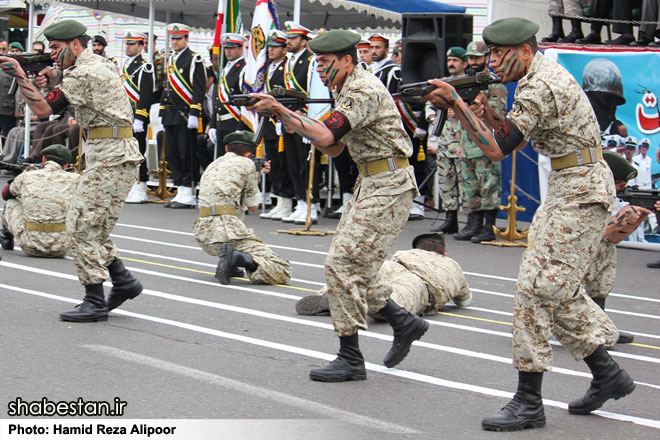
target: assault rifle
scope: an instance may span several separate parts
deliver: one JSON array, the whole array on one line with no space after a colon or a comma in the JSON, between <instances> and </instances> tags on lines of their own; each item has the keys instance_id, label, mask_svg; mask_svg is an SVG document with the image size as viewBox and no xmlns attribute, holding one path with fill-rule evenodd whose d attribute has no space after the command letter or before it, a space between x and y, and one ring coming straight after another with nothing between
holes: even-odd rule
<instances>
[{"instance_id":1,"label":"assault rifle","mask_svg":"<svg viewBox=\"0 0 660 440\"><path fill-rule=\"evenodd\" d=\"M642 207L650 210L655 213L659 225L660 223L660 213L655 208L655 203L660 200L660 189L639 189L637 185L632 186L626 186L623 191L617 192L617 197L623 201L628 202L632 205Z\"/></svg>"},{"instance_id":2,"label":"assault rifle","mask_svg":"<svg viewBox=\"0 0 660 440\"><path fill-rule=\"evenodd\" d=\"M0 161L0 169L3 169L14 172L15 174L19 174L29 168L42 168L44 164L38 163L15 163Z\"/></svg>"},{"instance_id":3,"label":"assault rifle","mask_svg":"<svg viewBox=\"0 0 660 440\"><path fill-rule=\"evenodd\" d=\"M454 77L441 78L440 80L453 86L458 94L468 105L472 104L477 95L483 90L486 90L492 84L501 83L501 79L493 73L489 72L478 72L474 74L470 74ZM422 97L437 88L437 87L427 82L417 82L419 83L404 84L399 87L399 91L392 96L398 98L402 101L410 103L423 103ZM436 115L435 127L432 134L438 136L442 133L447 117L447 111L443 109L438 109Z\"/></svg>"},{"instance_id":4,"label":"assault rifle","mask_svg":"<svg viewBox=\"0 0 660 440\"><path fill-rule=\"evenodd\" d=\"M334 105L334 100L331 98L309 98L305 92L291 89L287 89L277 86L267 93L272 96L278 101L290 109L294 110L303 108L308 104L329 104ZM249 94L235 94L228 96L228 100L220 103L223 105L229 105L238 107L251 106L257 103L260 99L251 97ZM266 122L269 118L261 117L254 135L253 140L258 145L265 135Z\"/></svg>"},{"instance_id":5,"label":"assault rifle","mask_svg":"<svg viewBox=\"0 0 660 440\"><path fill-rule=\"evenodd\" d=\"M54 63L49 54L29 53L19 53L15 54L4 54L0 56L16 59L28 76L32 75L36 75L45 68L53 65ZM7 93L11 95L15 94L17 86L14 78Z\"/></svg>"}]
</instances>

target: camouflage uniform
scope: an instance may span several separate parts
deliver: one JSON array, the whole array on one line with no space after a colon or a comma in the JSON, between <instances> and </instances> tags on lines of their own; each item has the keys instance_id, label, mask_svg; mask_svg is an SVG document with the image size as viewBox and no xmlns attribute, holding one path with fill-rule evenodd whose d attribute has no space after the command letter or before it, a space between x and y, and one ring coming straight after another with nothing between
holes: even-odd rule
<instances>
[{"instance_id":1,"label":"camouflage uniform","mask_svg":"<svg viewBox=\"0 0 660 440\"><path fill-rule=\"evenodd\" d=\"M11 199L5 203L2 219L2 225L3 229L13 234L16 241L26 255L38 257L62 257L69 252L71 240L66 231L56 232L45 232L26 229L26 222L42 224L64 224L69 203L79 181L79 174L64 171L60 165L53 161L47 161L42 169L27 170L15 178L10 187L10 192L21 200Z\"/></svg>"},{"instance_id":2,"label":"camouflage uniform","mask_svg":"<svg viewBox=\"0 0 660 440\"><path fill-rule=\"evenodd\" d=\"M415 314L421 315L429 312L434 313L453 298L467 298L470 294L469 287L462 270L458 264L450 258L437 253L420 249L397 251L390 260L386 260L381 267L376 278L376 287L370 291L368 298L369 314L373 316L383 307L388 298L384 296L383 292L391 291L389 298L403 309Z\"/></svg>"},{"instance_id":3,"label":"camouflage uniform","mask_svg":"<svg viewBox=\"0 0 660 440\"><path fill-rule=\"evenodd\" d=\"M460 121L455 117L448 118L441 134L438 138L437 161L437 170L439 181L439 191L443 209L447 211L457 211L459 207L459 172L460 150L460 137L463 130Z\"/></svg>"},{"instance_id":4,"label":"camouflage uniform","mask_svg":"<svg viewBox=\"0 0 660 440\"><path fill-rule=\"evenodd\" d=\"M370 175L360 175L357 180L353 198L342 216L338 225L325 262L325 271L328 288L330 308L336 334L341 337L356 334L359 329L366 329L367 292L376 287L375 277L387 254L407 221L413 198L417 193L413 168L407 167ZM370 162L393 157L411 157L412 145L403 127L399 113L389 92L377 78L357 65L347 78L342 88L333 92L335 107L350 123L351 129L341 140L358 166Z\"/></svg>"},{"instance_id":5,"label":"camouflage uniform","mask_svg":"<svg viewBox=\"0 0 660 440\"><path fill-rule=\"evenodd\" d=\"M133 183L137 178L138 167L143 158L139 151L137 142L133 137L123 138L102 138L88 139L85 148L86 168L71 203L66 220L67 230L72 236L72 253L80 282L85 286L101 283L109 277L107 267L118 255L116 247L110 239L110 234L119 217L121 209ZM74 107L76 120L84 130L97 127L132 127L133 113L130 102L114 64L110 61L93 53L90 49L86 49L78 56L75 65L65 70L60 88L70 105Z\"/></svg>"},{"instance_id":6,"label":"camouflage uniform","mask_svg":"<svg viewBox=\"0 0 660 440\"><path fill-rule=\"evenodd\" d=\"M501 163L492 161L471 139L468 132L461 128L460 133L460 165L461 197L466 208L471 211L496 209L500 206L501 186ZM486 93L490 106L501 116L506 115L507 89L503 84L492 84Z\"/></svg>"},{"instance_id":7,"label":"camouflage uniform","mask_svg":"<svg viewBox=\"0 0 660 440\"><path fill-rule=\"evenodd\" d=\"M565 14L571 16L583 16L582 7L584 5L590 5L594 0L548 0L548 11L549 15L561 15Z\"/></svg>"},{"instance_id":8,"label":"camouflage uniform","mask_svg":"<svg viewBox=\"0 0 660 440\"><path fill-rule=\"evenodd\" d=\"M581 286L590 263L596 255L611 210L616 206L614 183L608 166L602 161L553 171L549 176L547 197L536 213L529 231L528 246L522 257L514 299L513 340L514 364L519 371L540 372L552 367L552 350L549 340L551 332L578 361L590 355L601 345L608 344L607 335L600 323L610 321L604 313L584 292ZM561 66L537 53L530 66L528 74L517 83L514 106L506 117L521 130L525 139L532 139L534 150L551 158L556 158L584 149L597 147L601 141L596 117L586 96L572 76Z\"/></svg>"},{"instance_id":9,"label":"camouflage uniform","mask_svg":"<svg viewBox=\"0 0 660 440\"><path fill-rule=\"evenodd\" d=\"M243 206L256 206L260 199L255 164L249 159L229 152L209 164L201 179L198 204L200 208L220 205L235 207L237 215L226 214L197 218L194 227L195 239L205 252L216 257L222 243L228 243L240 251L250 254L258 266L256 271L248 273L250 281L255 284L285 284L290 278L290 262L278 256L246 227L243 222L244 214Z\"/></svg>"},{"instance_id":10,"label":"camouflage uniform","mask_svg":"<svg viewBox=\"0 0 660 440\"><path fill-rule=\"evenodd\" d=\"M583 282L586 293L589 297L596 299L605 299L611 291L615 281L616 267L616 245L604 238L600 242L597 253L586 272ZM616 343L619 337L619 333L617 328L610 319L602 320L602 315L598 313L598 317L601 322L601 326L606 335L607 343L604 345L611 346Z\"/></svg>"}]
</instances>

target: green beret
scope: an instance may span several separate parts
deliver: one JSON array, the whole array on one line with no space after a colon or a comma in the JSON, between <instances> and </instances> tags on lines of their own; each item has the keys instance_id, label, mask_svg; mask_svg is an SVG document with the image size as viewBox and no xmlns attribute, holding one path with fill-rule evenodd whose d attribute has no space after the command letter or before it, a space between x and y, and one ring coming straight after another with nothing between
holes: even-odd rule
<instances>
[{"instance_id":1,"label":"green beret","mask_svg":"<svg viewBox=\"0 0 660 440\"><path fill-rule=\"evenodd\" d=\"M513 46L518 45L526 41L535 36L539 29L539 25L529 20L522 18L505 18L496 21L485 27L482 35L484 40L488 46Z\"/></svg>"},{"instance_id":2,"label":"green beret","mask_svg":"<svg viewBox=\"0 0 660 440\"><path fill-rule=\"evenodd\" d=\"M60 144L53 144L41 150L41 154L49 160L53 160L61 164L70 163L71 159L71 153L69 149L65 146Z\"/></svg>"},{"instance_id":3,"label":"green beret","mask_svg":"<svg viewBox=\"0 0 660 440\"><path fill-rule=\"evenodd\" d=\"M603 151L603 159L606 161L614 176L615 181L627 181L636 177L637 175L637 171L633 165L628 162L625 158L617 153L610 151Z\"/></svg>"},{"instance_id":4,"label":"green beret","mask_svg":"<svg viewBox=\"0 0 660 440\"><path fill-rule=\"evenodd\" d=\"M454 46L449 48L446 54L447 57L450 57L459 58L465 61L467 58L466 54L466 50L463 48L458 46Z\"/></svg>"},{"instance_id":5,"label":"green beret","mask_svg":"<svg viewBox=\"0 0 660 440\"><path fill-rule=\"evenodd\" d=\"M443 232L436 232L434 233L427 233L419 235L414 238L412 243L412 247L415 248L417 244L428 241L432 241L440 243L445 246L445 238Z\"/></svg>"},{"instance_id":6,"label":"green beret","mask_svg":"<svg viewBox=\"0 0 660 440\"><path fill-rule=\"evenodd\" d=\"M44 36L49 40L70 40L84 35L87 29L83 24L75 20L63 20L49 25L44 31Z\"/></svg>"},{"instance_id":7,"label":"green beret","mask_svg":"<svg viewBox=\"0 0 660 440\"><path fill-rule=\"evenodd\" d=\"M309 42L308 45L311 50L318 54L342 52L354 47L358 44L361 39L360 35L354 32L345 30L331 30L320 35Z\"/></svg>"},{"instance_id":8,"label":"green beret","mask_svg":"<svg viewBox=\"0 0 660 440\"><path fill-rule=\"evenodd\" d=\"M239 143L248 145L254 148L258 147L257 146L253 139L254 135L251 131L236 131L227 135L223 139L224 144Z\"/></svg>"},{"instance_id":9,"label":"green beret","mask_svg":"<svg viewBox=\"0 0 660 440\"><path fill-rule=\"evenodd\" d=\"M18 49L22 52L24 52L25 51L23 45L19 42L11 42L9 45L10 48L14 48Z\"/></svg>"}]
</instances>

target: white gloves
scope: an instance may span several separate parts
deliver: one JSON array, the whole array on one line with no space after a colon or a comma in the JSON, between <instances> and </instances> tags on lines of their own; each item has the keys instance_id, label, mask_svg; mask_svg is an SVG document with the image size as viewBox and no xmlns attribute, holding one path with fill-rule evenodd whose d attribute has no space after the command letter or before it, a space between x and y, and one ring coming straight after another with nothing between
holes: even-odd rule
<instances>
[{"instance_id":1,"label":"white gloves","mask_svg":"<svg viewBox=\"0 0 660 440\"><path fill-rule=\"evenodd\" d=\"M307 138L303 136L302 139L303 143L306 144L311 145L312 143L312 141Z\"/></svg>"},{"instance_id":2,"label":"white gloves","mask_svg":"<svg viewBox=\"0 0 660 440\"><path fill-rule=\"evenodd\" d=\"M216 145L217 145L217 132L215 128L210 128L208 131L208 136L211 141Z\"/></svg>"},{"instance_id":3,"label":"white gloves","mask_svg":"<svg viewBox=\"0 0 660 440\"><path fill-rule=\"evenodd\" d=\"M158 119L158 123L161 128L162 128L163 124L163 120L162 116L159 116Z\"/></svg>"},{"instance_id":4,"label":"white gloves","mask_svg":"<svg viewBox=\"0 0 660 440\"><path fill-rule=\"evenodd\" d=\"M136 133L142 133L145 131L144 126L144 121L143 121L139 119L135 119L133 125L133 132Z\"/></svg>"},{"instance_id":5,"label":"white gloves","mask_svg":"<svg viewBox=\"0 0 660 440\"><path fill-rule=\"evenodd\" d=\"M189 114L187 128L190 129L198 129L199 125L199 121L198 117L190 115Z\"/></svg>"},{"instance_id":6,"label":"white gloves","mask_svg":"<svg viewBox=\"0 0 660 440\"><path fill-rule=\"evenodd\" d=\"M414 132L413 137L417 139L423 139L426 137L427 133L427 131L418 127L417 127Z\"/></svg>"},{"instance_id":7,"label":"white gloves","mask_svg":"<svg viewBox=\"0 0 660 440\"><path fill-rule=\"evenodd\" d=\"M284 132L283 127L283 123L278 121L275 126L276 130L276 134L279 136L283 136Z\"/></svg>"}]
</instances>

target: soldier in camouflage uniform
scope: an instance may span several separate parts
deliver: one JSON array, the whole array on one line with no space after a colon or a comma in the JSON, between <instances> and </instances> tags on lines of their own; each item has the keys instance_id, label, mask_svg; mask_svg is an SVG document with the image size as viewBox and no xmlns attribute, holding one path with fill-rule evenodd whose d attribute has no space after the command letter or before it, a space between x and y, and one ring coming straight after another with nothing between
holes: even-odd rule
<instances>
[{"instance_id":1,"label":"soldier in camouflage uniform","mask_svg":"<svg viewBox=\"0 0 660 440\"><path fill-rule=\"evenodd\" d=\"M438 310L451 300L459 307L467 307L471 302L472 296L463 272L458 263L446 256L444 233L431 233L418 236L413 240L413 249L396 252L391 259L385 261L378 272L376 279L377 286L371 290L368 299L370 306L368 312L373 318L383 319L371 305L375 298L389 292L389 298L406 311L419 315L436 314ZM310 295L299 300L296 304L296 311L302 315L313 315L326 314L330 311L325 286L318 295Z\"/></svg>"},{"instance_id":2,"label":"soldier in camouflage uniform","mask_svg":"<svg viewBox=\"0 0 660 440\"><path fill-rule=\"evenodd\" d=\"M493 230L500 203L501 189L501 164L488 158L475 143L471 141L469 133L465 130L461 130L460 135L461 156L460 167L462 199L468 212L468 221L464 230L453 237L458 240L470 240L474 243L496 240ZM468 63L474 73L483 72L489 73L486 66L488 50L486 44L482 41L474 41L468 44L466 52ZM506 114L507 90L503 84L491 84L485 94L489 105L500 117Z\"/></svg>"},{"instance_id":3,"label":"soldier in camouflage uniform","mask_svg":"<svg viewBox=\"0 0 660 440\"><path fill-rule=\"evenodd\" d=\"M220 257L215 275L222 284L229 284L232 271L241 266L247 269L250 282L257 284L285 284L290 278L290 263L277 255L247 228L243 222L244 214L243 205L253 212L257 210L261 195L258 188L258 177L254 162L248 158L257 148L252 139L252 133L245 131L239 131L226 135L224 139L226 153L210 164L205 171L200 182L199 201L200 214L194 225L195 239L206 253Z\"/></svg>"},{"instance_id":4,"label":"soldier in camouflage uniform","mask_svg":"<svg viewBox=\"0 0 660 440\"><path fill-rule=\"evenodd\" d=\"M535 35L539 26L528 20L519 18L507 18L495 22L485 28L483 34L490 51L490 66L504 83L518 81L513 107L503 120L490 108L483 94L476 99L481 106L477 111L482 120L457 96L453 87L436 79L430 82L439 87L427 96L436 106L453 107L463 124L471 133L473 141L493 160L501 160L515 150L523 148L531 138L535 151L550 157L553 170L549 178L548 196L536 212L529 233L529 245L523 255L514 297L513 342L514 365L519 372L518 389L513 399L498 413L483 419L483 429L509 431L545 426L541 388L543 372L553 367L550 336L554 335L577 360L584 359L593 374L592 384L584 397L569 403L569 413L587 415L610 399L618 399L632 392L636 386L629 375L615 363L606 350L607 332L601 327L609 318L584 292L581 286L590 263L596 255L610 213L615 207L615 190L610 171L602 157L598 123L586 96L570 73L538 52Z\"/></svg>"},{"instance_id":5,"label":"soldier in camouflage uniform","mask_svg":"<svg viewBox=\"0 0 660 440\"><path fill-rule=\"evenodd\" d=\"M66 219L66 228L72 239L72 254L79 279L86 292L83 302L72 311L59 314L62 320L80 322L106 321L109 311L141 293L142 284L131 275L118 258L118 251L109 236L118 218L125 199L136 177L139 165L143 159L132 133L133 114L130 102L114 64L110 61L93 53L87 46L86 27L75 20L63 20L47 27L43 33L48 40L52 58L61 69L44 69L37 78L37 87L62 83L44 98L31 85L22 69L15 60L0 58L0 67L15 77L32 111L41 118L57 113L69 105L74 107L76 121L88 132L85 152L86 168L73 195ZM102 284L110 276L113 286L106 303Z\"/></svg>"},{"instance_id":6,"label":"soldier in camouflage uniform","mask_svg":"<svg viewBox=\"0 0 660 440\"><path fill-rule=\"evenodd\" d=\"M2 231L0 231L0 242L4 250L13 250L15 240L26 255L38 257L62 257L69 253L71 239L66 231L65 220L69 203L78 183L79 177L77 173L64 171L71 159L70 149L62 145L54 144L42 150L43 169L29 169L22 173L6 186L2 193L3 199L6 200L2 216Z\"/></svg>"},{"instance_id":7,"label":"soldier in camouflage uniform","mask_svg":"<svg viewBox=\"0 0 660 440\"><path fill-rule=\"evenodd\" d=\"M577 18L571 18L572 30L568 35L564 35L562 23L563 18L556 15L566 15L575 17L579 17L583 15L582 6L590 6L594 0L548 0L548 13L552 20L552 31L550 35L542 39L543 42L552 42L573 43L584 37L581 27L581 20Z\"/></svg>"},{"instance_id":8,"label":"soldier in camouflage uniform","mask_svg":"<svg viewBox=\"0 0 660 440\"><path fill-rule=\"evenodd\" d=\"M357 64L358 60L356 45L360 39L359 35L349 31L334 30L325 33L310 42L310 46L317 55L318 71L324 84L333 90L335 109L325 121L316 121L290 111L267 94L254 94L260 101L251 108L262 114L274 115L283 121L285 125L309 139L323 152L336 158L346 146L359 169L354 195L340 220L326 259L325 268L331 312L336 333L340 340L340 349L337 358L327 366L310 371L311 380L334 382L367 379L364 360L358 345L358 329L367 329L366 318L368 308L375 308L394 327L394 343L383 361L386 366L391 367L399 363L408 352L413 341L420 338L429 327L426 321L401 309L392 301L381 300L368 305L369 292L376 287L375 277L386 256L406 222L413 198L417 193L413 170L408 161L412 148L391 95L378 79ZM388 299L389 291L382 296Z\"/></svg>"}]
</instances>

